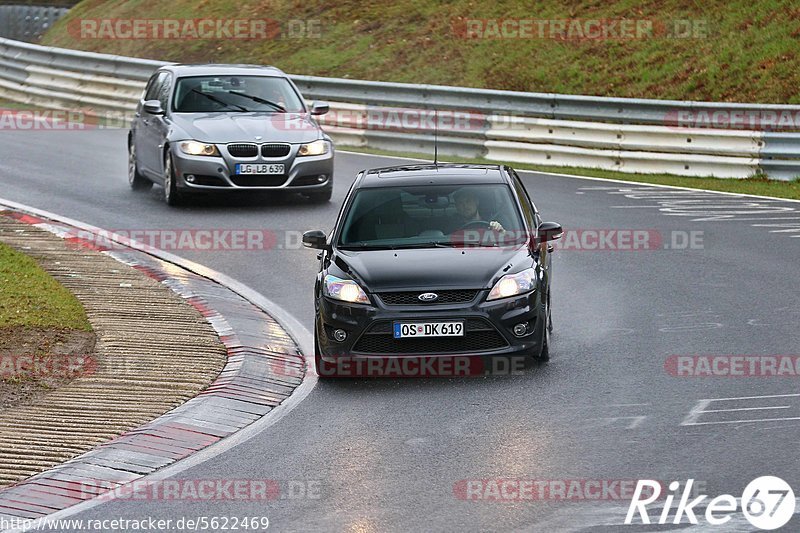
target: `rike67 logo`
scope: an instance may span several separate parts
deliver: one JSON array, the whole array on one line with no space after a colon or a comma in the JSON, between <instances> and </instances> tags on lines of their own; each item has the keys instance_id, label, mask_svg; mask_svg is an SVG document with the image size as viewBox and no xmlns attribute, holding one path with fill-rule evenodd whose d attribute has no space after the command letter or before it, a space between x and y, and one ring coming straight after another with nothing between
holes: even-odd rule
<instances>
[{"instance_id":1,"label":"rike67 logo","mask_svg":"<svg viewBox=\"0 0 800 533\"><path fill-rule=\"evenodd\" d=\"M706 503L707 495L701 495L691 500L693 479L687 480L671 521L672 524L681 524L684 518L691 524L698 525L698 513L709 524L714 526L728 524L740 511L752 526L761 530L775 530L787 524L792 518L796 503L793 490L783 479L772 476L762 476L750 482L742 493L740 500L729 494L719 495ZM656 480L639 480L625 519L624 524L639 523L633 519L638 511L640 523L645 524L651 524L651 519L647 507L662 496L662 485ZM670 523L673 501L678 494L681 483L674 481L668 485L670 493L666 495L663 506L657 520L658 525ZM700 511L705 506L705 513Z\"/></svg>"}]
</instances>

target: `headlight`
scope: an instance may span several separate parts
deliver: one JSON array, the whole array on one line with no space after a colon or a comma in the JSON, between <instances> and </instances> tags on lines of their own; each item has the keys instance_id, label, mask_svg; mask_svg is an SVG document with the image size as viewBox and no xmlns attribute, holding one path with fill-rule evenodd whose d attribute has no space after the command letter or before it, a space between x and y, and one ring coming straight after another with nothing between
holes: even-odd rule
<instances>
[{"instance_id":1,"label":"headlight","mask_svg":"<svg viewBox=\"0 0 800 533\"><path fill-rule=\"evenodd\" d=\"M370 301L366 294L356 282L352 280L342 279L329 274L324 277L323 294L331 298L347 302L369 304Z\"/></svg>"},{"instance_id":2,"label":"headlight","mask_svg":"<svg viewBox=\"0 0 800 533\"><path fill-rule=\"evenodd\" d=\"M220 156L219 152L216 146L212 144L207 144L195 141L187 141L180 143L180 150L188 155L205 156Z\"/></svg>"},{"instance_id":3,"label":"headlight","mask_svg":"<svg viewBox=\"0 0 800 533\"><path fill-rule=\"evenodd\" d=\"M516 274L505 275L497 282L491 290L486 301L500 299L527 293L535 290L537 281L537 275L535 269L530 268Z\"/></svg>"},{"instance_id":4,"label":"headlight","mask_svg":"<svg viewBox=\"0 0 800 533\"><path fill-rule=\"evenodd\" d=\"M313 156L322 155L328 153L329 149L328 142L324 140L318 140L311 143L301 145L298 151L298 156Z\"/></svg>"}]
</instances>

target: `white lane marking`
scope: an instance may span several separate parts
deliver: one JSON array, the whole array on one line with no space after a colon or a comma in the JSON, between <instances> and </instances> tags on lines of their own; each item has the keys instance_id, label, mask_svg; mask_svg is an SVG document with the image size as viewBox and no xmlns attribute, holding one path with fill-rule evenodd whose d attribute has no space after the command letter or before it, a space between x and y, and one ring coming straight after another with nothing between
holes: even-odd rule
<instances>
[{"instance_id":1,"label":"white lane marking","mask_svg":"<svg viewBox=\"0 0 800 533\"><path fill-rule=\"evenodd\" d=\"M719 421L707 422L699 422L688 424L681 424L687 426L717 425L736 424L758 423L769 422L789 421L800 420L800 417L778 417L776 418L750 419L740 420Z\"/></svg>"},{"instance_id":2,"label":"white lane marking","mask_svg":"<svg viewBox=\"0 0 800 533\"><path fill-rule=\"evenodd\" d=\"M760 221L750 226L768 228L768 233L783 234L790 237L798 237L800 226L797 221L800 217L779 215L798 215L798 209L785 205L778 205L779 199L761 199L757 201L743 195L722 198L718 196L713 196L706 192L679 191L669 192L660 191L649 186L641 187L581 187L582 190L604 192L608 194L622 196L630 200L650 201L645 205L614 205L611 209L657 209L662 215L688 217L693 222L730 221L745 220L749 222ZM782 222L787 220L796 222Z\"/></svg>"},{"instance_id":3,"label":"white lane marking","mask_svg":"<svg viewBox=\"0 0 800 533\"><path fill-rule=\"evenodd\" d=\"M781 394L777 395L764 395L758 396L736 397L727 398L705 399L700 401L730 401L745 400L764 399L779 398L796 397L800 397L800 394Z\"/></svg>"},{"instance_id":4,"label":"white lane marking","mask_svg":"<svg viewBox=\"0 0 800 533\"><path fill-rule=\"evenodd\" d=\"M307 365L307 370L303 380L290 397L261 418L243 429L190 456L140 479L140 481L154 481L168 478L216 457L257 436L278 422L300 404L310 393L318 382L316 372L311 370L312 365ZM147 253L156 257L213 280L227 287L271 315L283 326L298 345L303 354L313 354L313 341L310 332L292 315L264 296L242 283L226 275L194 262L160 250L148 250ZM0 198L0 204L13 209L96 233L101 229L63 216L12 201ZM114 500L110 499L95 498L38 519L25 528L7 531L11 533L23 532L40 527L48 520L66 518ZM103 235L116 242L136 246L142 246L133 241L104 231Z\"/></svg>"},{"instance_id":5,"label":"white lane marking","mask_svg":"<svg viewBox=\"0 0 800 533\"><path fill-rule=\"evenodd\" d=\"M744 411L763 410L786 409L791 408L791 406L770 406L766 407L756 407L742 408L722 409L706 410L702 413L714 413L731 412Z\"/></svg>"},{"instance_id":6,"label":"white lane marking","mask_svg":"<svg viewBox=\"0 0 800 533\"><path fill-rule=\"evenodd\" d=\"M636 429L648 417L643 415L641 416L604 417L587 419L587 421L595 421L599 424L590 424L590 426L597 427L619 427L621 426L625 429ZM616 424L619 422L627 422L627 424Z\"/></svg>"},{"instance_id":7,"label":"white lane marking","mask_svg":"<svg viewBox=\"0 0 800 533\"><path fill-rule=\"evenodd\" d=\"M782 394L780 395L768 395L728 398L706 399L699 400L680 424L682 426L720 425L737 424L746 424L770 422L779 422L800 420L798 416L763 418L739 418L731 420L710 420L701 421L701 416L723 413L742 413L754 411L790 409L797 405L781 405L746 407L739 407L712 409L706 409L715 402L748 401L754 401L767 399L790 398L800 397L800 394Z\"/></svg>"}]
</instances>

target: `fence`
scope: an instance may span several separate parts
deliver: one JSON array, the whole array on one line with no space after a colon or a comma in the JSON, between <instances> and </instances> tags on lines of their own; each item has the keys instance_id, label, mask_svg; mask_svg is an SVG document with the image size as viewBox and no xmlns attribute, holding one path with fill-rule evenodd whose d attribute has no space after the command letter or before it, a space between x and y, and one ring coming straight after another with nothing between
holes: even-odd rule
<instances>
[{"instance_id":1,"label":"fence","mask_svg":"<svg viewBox=\"0 0 800 533\"><path fill-rule=\"evenodd\" d=\"M762 173L774 179L793 179L800 174L800 131L800 106L718 103L612 98L489 90L454 87L377 82L305 76L291 76L306 98L330 101L332 111L320 119L323 127L339 145L429 154L433 152L432 108L437 110L439 154L483 158L487 160L548 165L591 167L628 172L743 178ZM148 78L163 62L39 46L0 38L0 98L52 108L90 110L96 113L130 117Z\"/></svg>"}]
</instances>

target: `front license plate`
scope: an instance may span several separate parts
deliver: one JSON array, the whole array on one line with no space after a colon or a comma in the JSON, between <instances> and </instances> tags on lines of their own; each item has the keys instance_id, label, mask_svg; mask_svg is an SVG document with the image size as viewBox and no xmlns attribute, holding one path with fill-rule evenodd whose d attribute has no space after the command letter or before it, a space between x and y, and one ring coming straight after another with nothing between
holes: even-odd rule
<instances>
[{"instance_id":1,"label":"front license plate","mask_svg":"<svg viewBox=\"0 0 800 533\"><path fill-rule=\"evenodd\" d=\"M235 174L245 175L254 174L263 175L284 174L284 164L240 164L235 165Z\"/></svg>"},{"instance_id":2,"label":"front license plate","mask_svg":"<svg viewBox=\"0 0 800 533\"><path fill-rule=\"evenodd\" d=\"M394 338L434 337L449 337L464 336L464 331L463 322L445 322L423 323L408 323L394 322Z\"/></svg>"}]
</instances>

